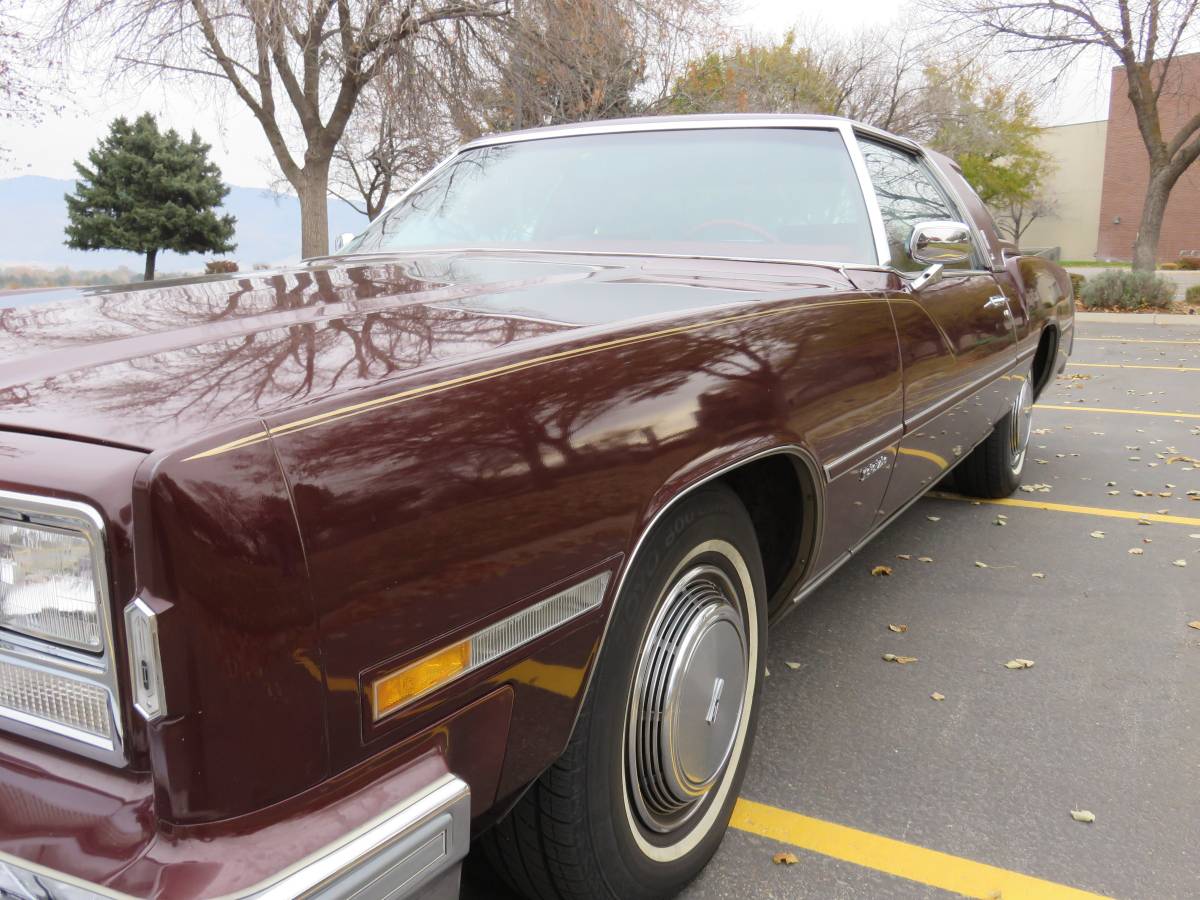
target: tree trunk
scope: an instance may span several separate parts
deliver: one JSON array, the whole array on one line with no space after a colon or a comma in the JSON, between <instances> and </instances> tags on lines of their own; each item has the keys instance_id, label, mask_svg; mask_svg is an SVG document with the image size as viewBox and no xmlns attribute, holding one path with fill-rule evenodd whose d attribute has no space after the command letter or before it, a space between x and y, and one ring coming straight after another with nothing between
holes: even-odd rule
<instances>
[{"instance_id":1,"label":"tree trunk","mask_svg":"<svg viewBox=\"0 0 1200 900\"><path fill-rule=\"evenodd\" d=\"M1152 174L1147 190L1138 232L1133 245L1132 266L1134 270L1154 272L1157 266L1157 249L1163 220L1170 191L1170 183L1164 178Z\"/></svg>"},{"instance_id":2,"label":"tree trunk","mask_svg":"<svg viewBox=\"0 0 1200 900\"><path fill-rule=\"evenodd\" d=\"M300 183L296 185L300 202L301 216L301 255L303 259L327 255L329 251L328 194L328 181L329 165L327 160L324 164L308 163L300 173Z\"/></svg>"},{"instance_id":3,"label":"tree trunk","mask_svg":"<svg viewBox=\"0 0 1200 900\"><path fill-rule=\"evenodd\" d=\"M146 256L144 272L144 281L152 281L154 277L157 248L153 248L147 251Z\"/></svg>"}]
</instances>

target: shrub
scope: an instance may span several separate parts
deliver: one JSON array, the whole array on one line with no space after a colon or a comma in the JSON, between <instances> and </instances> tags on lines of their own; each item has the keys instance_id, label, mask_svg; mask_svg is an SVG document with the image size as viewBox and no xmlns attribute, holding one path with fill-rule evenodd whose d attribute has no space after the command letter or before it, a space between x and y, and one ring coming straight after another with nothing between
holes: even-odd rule
<instances>
[{"instance_id":1,"label":"shrub","mask_svg":"<svg viewBox=\"0 0 1200 900\"><path fill-rule=\"evenodd\" d=\"M205 268L205 274L233 273L238 272L238 264L232 260L219 259L207 262Z\"/></svg>"},{"instance_id":2,"label":"shrub","mask_svg":"<svg viewBox=\"0 0 1200 900\"><path fill-rule=\"evenodd\" d=\"M1105 308L1134 309L1147 307L1168 308L1173 303L1175 288L1171 281L1151 273L1139 271L1113 269L1105 271L1086 282L1081 291L1081 301L1086 308Z\"/></svg>"},{"instance_id":3,"label":"shrub","mask_svg":"<svg viewBox=\"0 0 1200 900\"><path fill-rule=\"evenodd\" d=\"M1200 304L1200 285L1194 285L1187 288L1185 296L1188 304Z\"/></svg>"},{"instance_id":4,"label":"shrub","mask_svg":"<svg viewBox=\"0 0 1200 900\"><path fill-rule=\"evenodd\" d=\"M1178 260L1178 267L1185 270L1200 270L1200 254L1191 254L1187 255L1181 255Z\"/></svg>"},{"instance_id":5,"label":"shrub","mask_svg":"<svg viewBox=\"0 0 1200 900\"><path fill-rule=\"evenodd\" d=\"M1081 291L1087 279L1082 275L1074 273L1068 273L1072 284L1074 300L1079 303L1081 297Z\"/></svg>"}]
</instances>

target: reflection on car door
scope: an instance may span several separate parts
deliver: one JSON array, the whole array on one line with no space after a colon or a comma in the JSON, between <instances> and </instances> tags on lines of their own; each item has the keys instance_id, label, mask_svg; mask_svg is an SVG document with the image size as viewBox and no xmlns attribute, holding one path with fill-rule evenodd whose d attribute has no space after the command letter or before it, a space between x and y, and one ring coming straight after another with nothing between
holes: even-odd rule
<instances>
[{"instance_id":1,"label":"reflection on car door","mask_svg":"<svg viewBox=\"0 0 1200 900\"><path fill-rule=\"evenodd\" d=\"M1016 342L1008 299L976 249L977 258L956 268L946 267L941 280L918 291L896 292L890 301L900 342L904 388L904 434L886 496L879 510L886 517L940 477L950 466L973 447L1009 409L1017 387L1005 376L1016 363ZM883 218L894 268L916 274L925 267L910 256L908 242L916 223L933 220L965 220L963 215L931 174L923 160L908 151L878 142L862 140L861 145Z\"/></svg>"}]
</instances>

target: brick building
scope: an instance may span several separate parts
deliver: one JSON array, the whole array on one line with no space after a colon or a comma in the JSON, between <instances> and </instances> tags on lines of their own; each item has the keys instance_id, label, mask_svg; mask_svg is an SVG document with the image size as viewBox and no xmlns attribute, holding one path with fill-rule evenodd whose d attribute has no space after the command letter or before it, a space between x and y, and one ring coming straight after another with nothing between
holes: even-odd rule
<instances>
[{"instance_id":1,"label":"brick building","mask_svg":"<svg viewBox=\"0 0 1200 900\"><path fill-rule=\"evenodd\" d=\"M1102 259L1130 260L1138 228L1149 172L1148 158L1127 93L1125 67L1116 67L1112 74L1102 193L1096 255ZM1200 251L1200 165L1193 165L1179 180L1171 193L1164 219L1158 248L1159 262L1175 259L1183 252ZM1159 103L1163 135L1169 139L1185 121L1200 113L1200 52L1177 57L1172 63Z\"/></svg>"},{"instance_id":2,"label":"brick building","mask_svg":"<svg viewBox=\"0 0 1200 900\"><path fill-rule=\"evenodd\" d=\"M1047 194L1059 205L1054 216L1036 221L1020 242L1026 247L1059 246L1067 259L1090 258L1129 261L1138 229L1149 175L1148 158L1128 96L1124 66L1113 68L1108 121L1047 128L1042 145L1056 159L1057 171L1047 184ZM1176 259L1180 254L1200 251L1200 162L1185 172L1172 190L1160 235L1158 254L1160 263ZM1173 59L1159 105L1163 134L1169 138L1188 119L1200 112L1200 52Z\"/></svg>"}]
</instances>

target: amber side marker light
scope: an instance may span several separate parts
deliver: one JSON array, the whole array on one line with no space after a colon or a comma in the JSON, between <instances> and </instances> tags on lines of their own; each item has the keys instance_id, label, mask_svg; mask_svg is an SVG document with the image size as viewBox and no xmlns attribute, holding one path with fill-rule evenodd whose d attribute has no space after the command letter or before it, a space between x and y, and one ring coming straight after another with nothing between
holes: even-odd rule
<instances>
[{"instance_id":1,"label":"amber side marker light","mask_svg":"<svg viewBox=\"0 0 1200 900\"><path fill-rule=\"evenodd\" d=\"M600 606L611 574L606 570L493 624L465 639L373 680L369 686L373 720L377 721L427 693L522 646Z\"/></svg>"},{"instance_id":2,"label":"amber side marker light","mask_svg":"<svg viewBox=\"0 0 1200 900\"><path fill-rule=\"evenodd\" d=\"M375 680L372 686L372 702L374 719L378 720L411 701L429 692L466 671L471 664L471 643L467 640L434 653L404 668Z\"/></svg>"}]
</instances>

